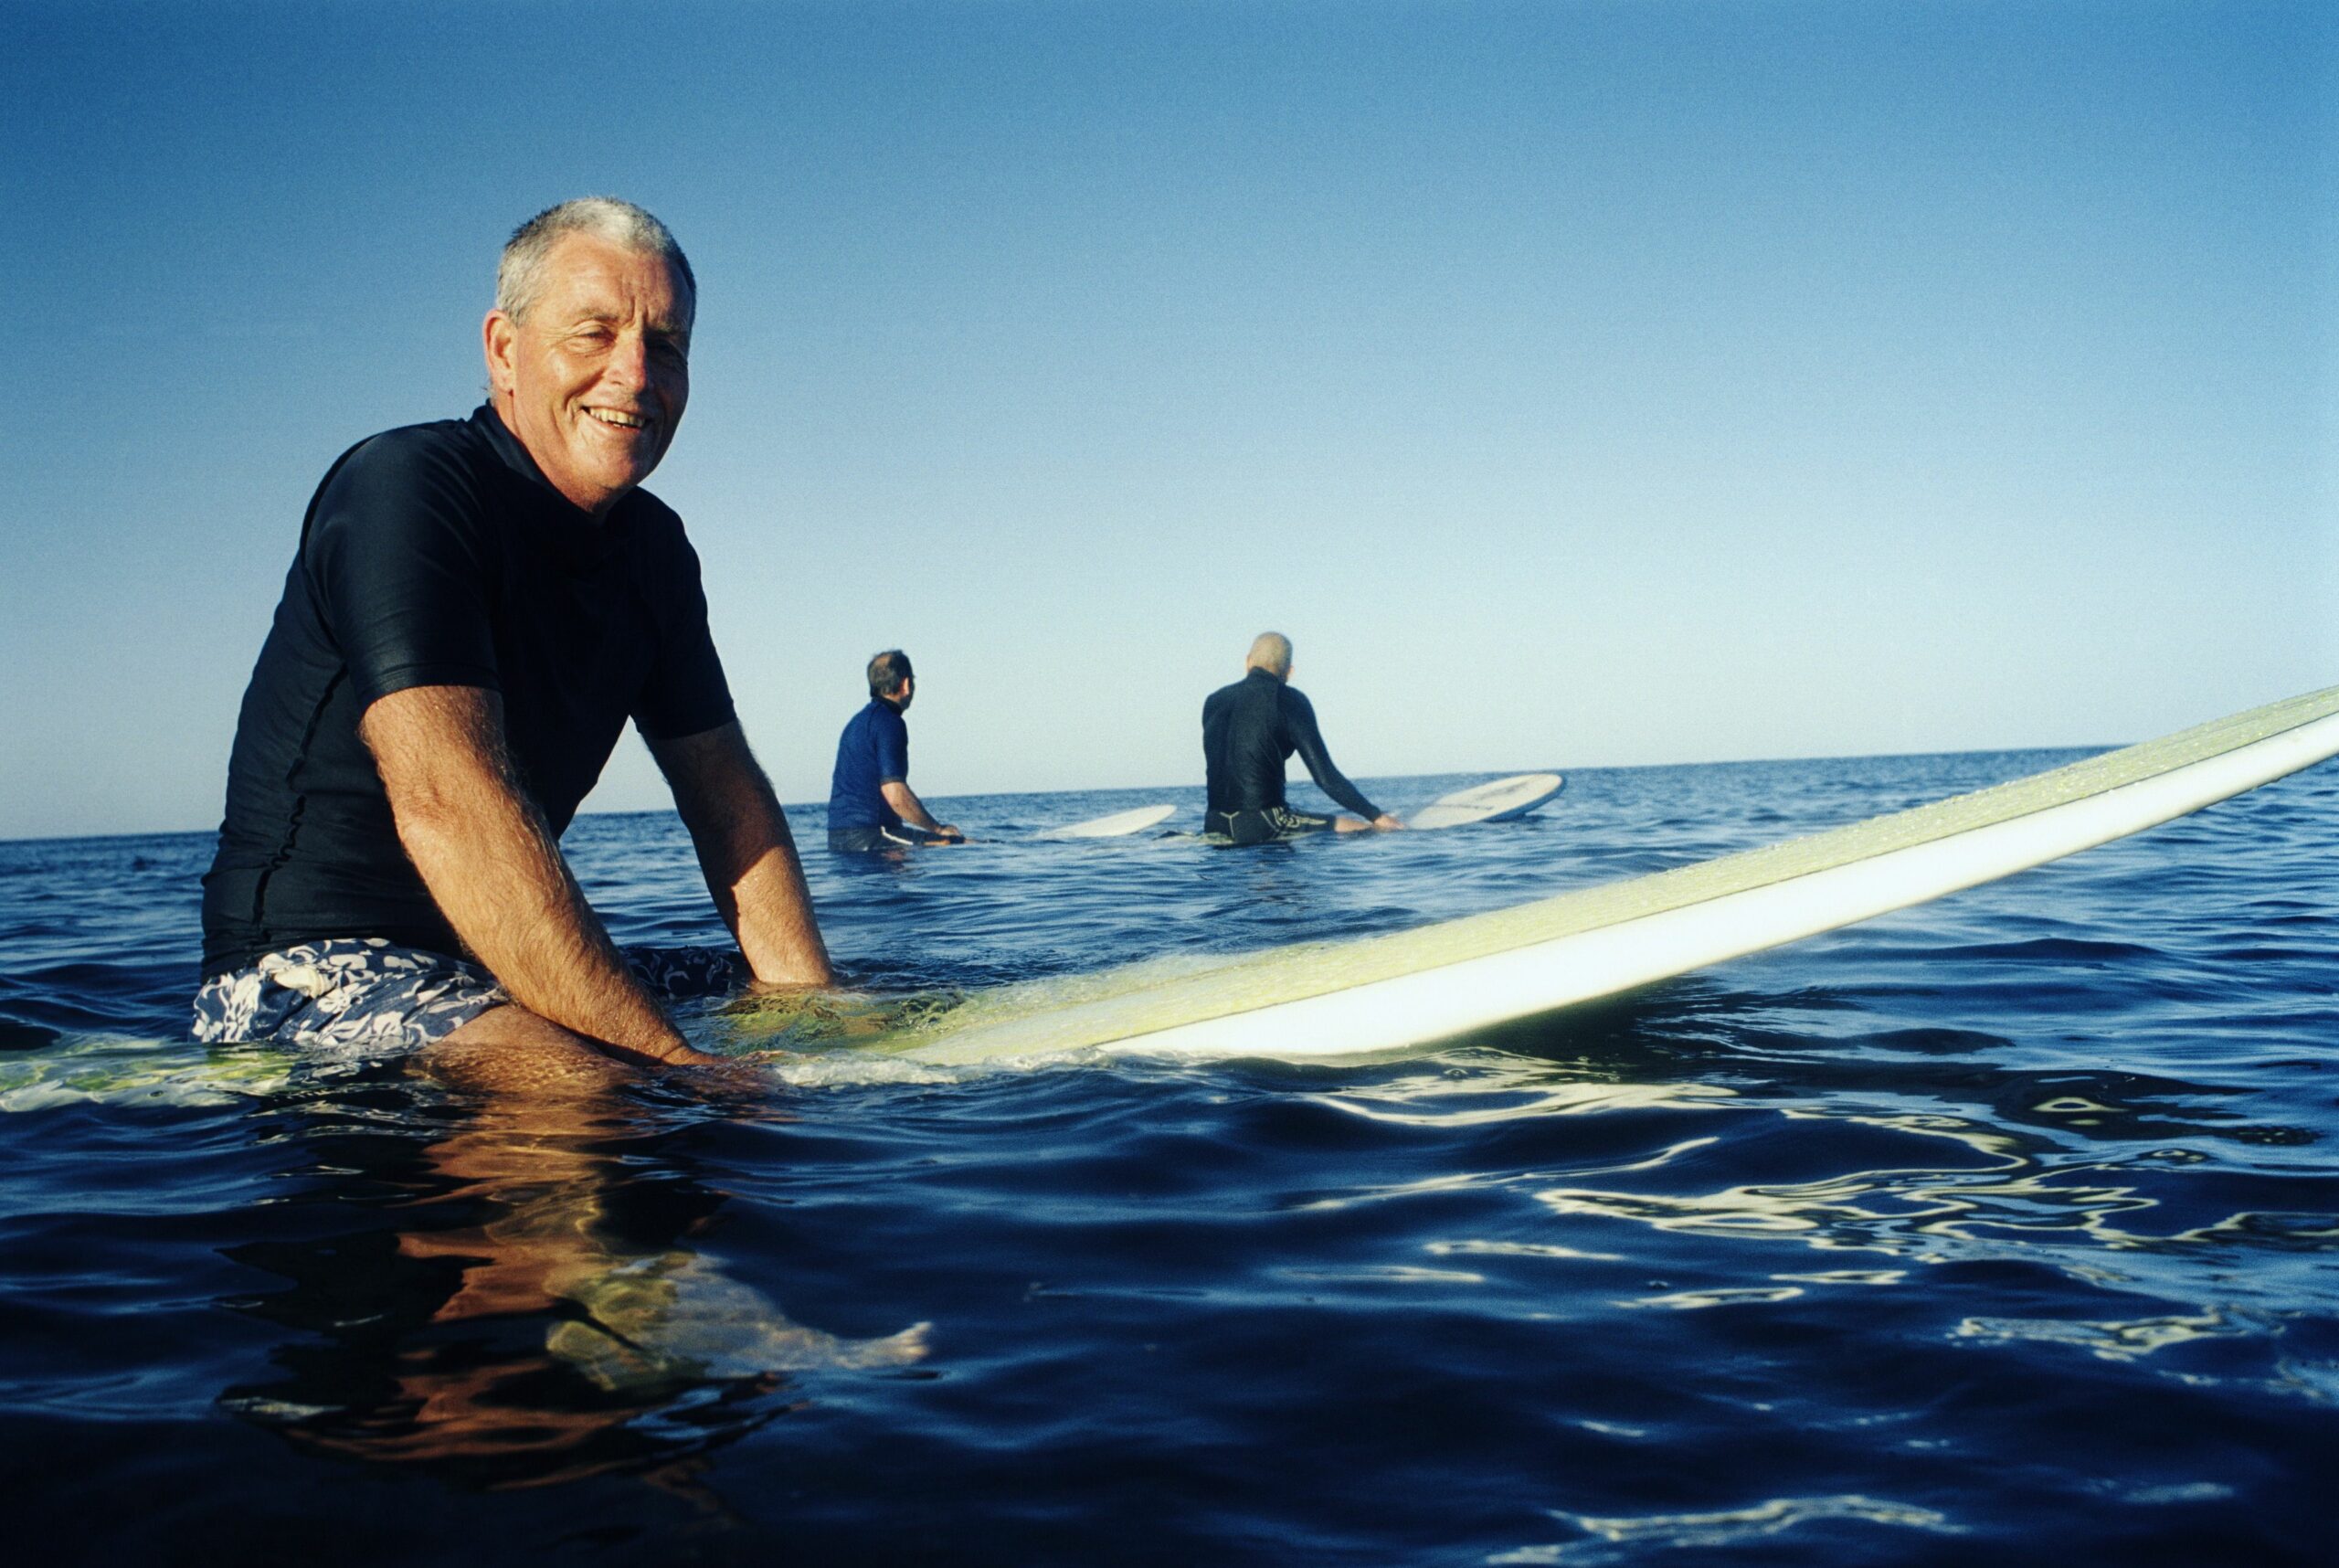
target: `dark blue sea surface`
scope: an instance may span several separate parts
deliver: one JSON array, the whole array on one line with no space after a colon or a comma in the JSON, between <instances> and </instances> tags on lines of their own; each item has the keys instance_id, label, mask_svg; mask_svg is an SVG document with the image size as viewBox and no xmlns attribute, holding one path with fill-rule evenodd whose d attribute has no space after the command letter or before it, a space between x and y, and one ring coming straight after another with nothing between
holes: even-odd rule
<instances>
[{"instance_id":1,"label":"dark blue sea surface","mask_svg":"<svg viewBox=\"0 0 2339 1568\"><path fill-rule=\"evenodd\" d=\"M1875 922L1426 1054L1322 1065L1085 1058L946 1070L843 1047L710 1095L661 1083L582 1105L472 1100L388 1067L328 1077L277 1052L206 1052L185 1035L206 835L0 843L0 1456L12 1557L34 1563L959 1563L2178 1564L2334 1562L2339 1396L2339 771L2326 765L2136 838ZM943 807L983 842L894 862L808 858L829 940L859 985L888 993L1074 976L1127 961L1397 929L1819 830L2046 768L2069 753L1579 771L1542 815L1514 824L1230 852L1178 842L1036 842L1060 824L1188 791L961 798ZM671 816L587 817L566 839L581 879L624 943L706 947L722 935ZM1476 778L1374 781L1374 797L1406 809ZM714 998L687 1009L693 1036L728 1048L740 1024Z\"/></svg>"}]
</instances>

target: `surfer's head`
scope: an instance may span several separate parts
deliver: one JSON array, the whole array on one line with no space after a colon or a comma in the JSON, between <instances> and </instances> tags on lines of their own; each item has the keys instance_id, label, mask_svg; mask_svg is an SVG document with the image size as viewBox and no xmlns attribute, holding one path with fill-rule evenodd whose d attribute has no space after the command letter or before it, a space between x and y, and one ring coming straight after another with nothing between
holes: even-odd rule
<instances>
[{"instance_id":1,"label":"surfer's head","mask_svg":"<svg viewBox=\"0 0 2339 1568\"><path fill-rule=\"evenodd\" d=\"M672 232L656 217L636 205L614 198L595 196L572 199L545 209L517 228L499 259L494 309L516 322L524 320L556 272L550 260L560 240L573 235L587 236L626 251L654 256L671 269L683 296L686 321L695 313L695 281L690 263Z\"/></svg>"},{"instance_id":2,"label":"surfer's head","mask_svg":"<svg viewBox=\"0 0 2339 1568\"><path fill-rule=\"evenodd\" d=\"M1265 631L1254 638L1246 659L1246 669L1262 669L1280 680L1288 679L1293 661L1293 650L1291 641L1281 632Z\"/></svg>"},{"instance_id":3,"label":"surfer's head","mask_svg":"<svg viewBox=\"0 0 2339 1568\"><path fill-rule=\"evenodd\" d=\"M897 708L907 708L914 694L913 671L909 657L900 650L888 650L873 656L866 668L867 683L873 699L888 702Z\"/></svg>"},{"instance_id":4,"label":"surfer's head","mask_svg":"<svg viewBox=\"0 0 2339 1568\"><path fill-rule=\"evenodd\" d=\"M522 226L508 244L499 269L496 304L484 320L482 336L493 409L552 486L575 505L598 518L644 481L663 458L690 395L688 358L696 292L687 261L664 225L639 207L606 198L588 198L552 207Z\"/></svg>"}]
</instances>

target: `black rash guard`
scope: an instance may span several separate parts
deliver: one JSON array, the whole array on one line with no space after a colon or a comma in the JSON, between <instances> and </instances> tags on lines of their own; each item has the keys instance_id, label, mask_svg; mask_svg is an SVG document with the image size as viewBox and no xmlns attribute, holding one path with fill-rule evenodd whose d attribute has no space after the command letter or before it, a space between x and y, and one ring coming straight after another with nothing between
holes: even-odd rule
<instances>
[{"instance_id":1,"label":"black rash guard","mask_svg":"<svg viewBox=\"0 0 2339 1568\"><path fill-rule=\"evenodd\" d=\"M462 950L398 842L385 789L356 726L366 707L389 693L423 685L463 685L501 693L508 748L525 793L557 835L596 780L628 718L650 740L693 736L731 721L733 704L708 629L697 560L676 514L645 492L630 492L598 524L556 492L490 406L468 418L389 430L344 453L320 485L239 713L217 856L204 881L205 973L222 974L301 940L366 936L452 955Z\"/></svg>"},{"instance_id":2,"label":"black rash guard","mask_svg":"<svg viewBox=\"0 0 2339 1568\"><path fill-rule=\"evenodd\" d=\"M1312 708L1305 695L1268 672L1254 668L1241 681L1217 690L1205 700L1202 719L1209 812L1229 814L1285 805L1285 762L1297 750L1318 785L1339 804L1371 821L1381 814L1335 766L1322 740Z\"/></svg>"}]
</instances>

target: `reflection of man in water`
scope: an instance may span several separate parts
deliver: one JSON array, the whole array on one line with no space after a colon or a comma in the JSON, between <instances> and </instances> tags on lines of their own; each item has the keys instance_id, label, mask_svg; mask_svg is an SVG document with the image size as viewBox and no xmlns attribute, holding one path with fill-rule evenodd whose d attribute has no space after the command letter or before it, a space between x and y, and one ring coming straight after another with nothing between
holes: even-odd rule
<instances>
[{"instance_id":1,"label":"reflection of man in water","mask_svg":"<svg viewBox=\"0 0 2339 1568\"><path fill-rule=\"evenodd\" d=\"M1244 679L1211 694L1201 714L1208 790L1204 831L1246 845L1298 837L1329 828L1342 832L1402 828L1402 822L1376 808L1334 765L1318 731L1312 704L1288 683L1293 664L1292 645L1285 635L1271 631L1259 634L1250 648ZM1296 750L1323 792L1358 815L1335 818L1289 810L1285 799L1285 765Z\"/></svg>"},{"instance_id":2,"label":"reflection of man in water","mask_svg":"<svg viewBox=\"0 0 2339 1568\"><path fill-rule=\"evenodd\" d=\"M619 1094L590 1091L487 1095L473 1116L418 1154L407 1137L380 1130L379 1106L337 1133L333 1159L357 1201L342 1211L382 1227L251 1245L238 1260L294 1281L291 1288L259 1295L245 1309L306 1334L275 1352L280 1378L227 1390L220 1403L308 1447L491 1488L534 1486L615 1469L686 1488L693 1457L775 1414L778 1375L803 1369L899 1367L925 1355L925 1324L885 1337L851 1340L790 1322L775 1304L697 1250L690 1238L725 1200L694 1177L668 1134ZM694 1402L685 1423L641 1419L680 1402ZM406 1194L385 1207L379 1190Z\"/></svg>"},{"instance_id":3,"label":"reflection of man in water","mask_svg":"<svg viewBox=\"0 0 2339 1568\"><path fill-rule=\"evenodd\" d=\"M196 1000L195 1034L206 1042L280 1040L317 1052L423 1051L454 1076L589 1077L631 1061L707 1064L617 950L564 863L557 841L630 720L663 770L719 911L757 980L824 985L833 980L783 813L741 730L710 632L697 560L676 514L640 487L666 452L687 403L696 288L686 258L662 223L629 203L590 197L548 209L520 228L504 249L482 334L491 396L470 418L389 430L344 452L319 486L238 718L217 855L204 885L205 982Z\"/></svg>"},{"instance_id":4,"label":"reflection of man in water","mask_svg":"<svg viewBox=\"0 0 2339 1568\"><path fill-rule=\"evenodd\" d=\"M865 671L870 702L849 721L840 737L828 813L828 844L831 851L851 853L893 848L963 843L966 839L957 827L937 821L908 784L908 738L905 715L915 696L915 676L908 656L897 649L873 655Z\"/></svg>"}]
</instances>

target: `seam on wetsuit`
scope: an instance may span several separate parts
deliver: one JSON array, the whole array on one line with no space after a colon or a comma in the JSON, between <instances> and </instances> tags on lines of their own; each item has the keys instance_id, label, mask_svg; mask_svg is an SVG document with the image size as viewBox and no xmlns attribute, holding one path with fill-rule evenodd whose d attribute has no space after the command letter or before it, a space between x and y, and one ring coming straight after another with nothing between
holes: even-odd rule
<instances>
[{"instance_id":1,"label":"seam on wetsuit","mask_svg":"<svg viewBox=\"0 0 2339 1568\"><path fill-rule=\"evenodd\" d=\"M285 775L285 788L292 799L282 840L255 879L251 903L252 939L260 943L263 953L272 945L272 934L268 928L265 912L267 892L271 876L292 858L305 814L308 797L297 786L297 779L305 766L323 719L337 690L349 673L345 662L325 684ZM295 556L295 570L304 570L306 551L317 513L330 486L358 451L375 438L369 437L346 448L335 460L317 486L303 514Z\"/></svg>"},{"instance_id":2,"label":"seam on wetsuit","mask_svg":"<svg viewBox=\"0 0 2339 1568\"><path fill-rule=\"evenodd\" d=\"M344 668L329 679L314 708L284 779L292 801L280 844L256 878L252 902L252 918L256 939L272 945L272 934L266 924L265 905L269 883L274 873L291 859L306 813L307 795L296 783L305 767L322 721L348 671Z\"/></svg>"}]
</instances>

